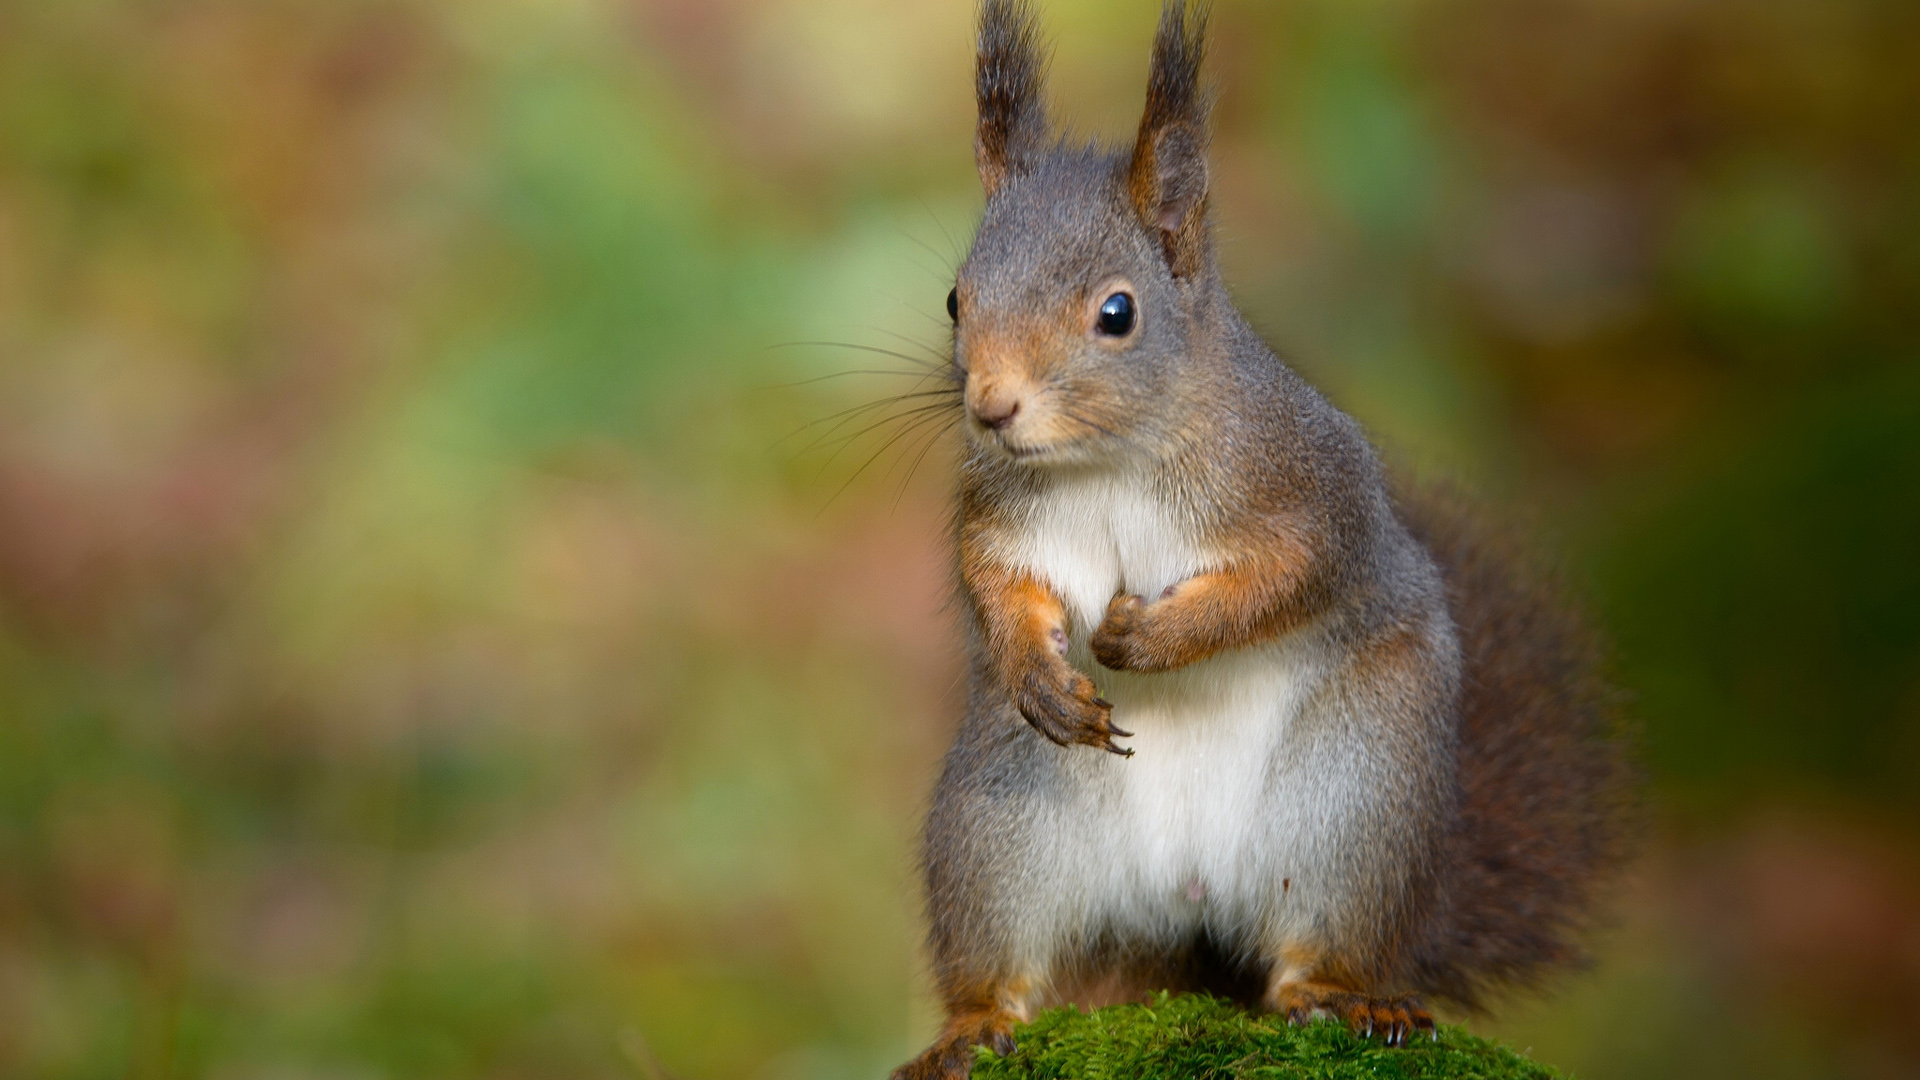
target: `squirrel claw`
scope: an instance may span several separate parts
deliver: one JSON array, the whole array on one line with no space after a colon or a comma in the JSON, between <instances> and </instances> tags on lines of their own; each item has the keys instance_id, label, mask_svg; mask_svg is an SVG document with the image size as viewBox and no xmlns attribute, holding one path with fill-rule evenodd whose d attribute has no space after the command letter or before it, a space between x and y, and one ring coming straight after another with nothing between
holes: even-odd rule
<instances>
[{"instance_id":1,"label":"squirrel claw","mask_svg":"<svg viewBox=\"0 0 1920 1080\"><path fill-rule=\"evenodd\" d=\"M1284 1013L1290 1024L1303 1024L1317 1012L1343 1020L1350 1031L1359 1038L1372 1039L1377 1033L1385 1046L1406 1047L1415 1029L1429 1031L1437 1042L1437 1026L1416 996L1378 998L1321 983L1289 983L1276 988L1269 996L1269 1007Z\"/></svg>"},{"instance_id":2,"label":"squirrel claw","mask_svg":"<svg viewBox=\"0 0 1920 1080\"><path fill-rule=\"evenodd\" d=\"M1017 709L1028 723L1054 744L1063 747L1079 744L1100 748L1122 756L1131 756L1132 751L1115 746L1112 741L1115 737L1130 737L1132 733L1111 724L1112 703L1096 695L1092 681L1061 664L1057 681L1042 679L1028 683L1029 689L1015 700Z\"/></svg>"}]
</instances>

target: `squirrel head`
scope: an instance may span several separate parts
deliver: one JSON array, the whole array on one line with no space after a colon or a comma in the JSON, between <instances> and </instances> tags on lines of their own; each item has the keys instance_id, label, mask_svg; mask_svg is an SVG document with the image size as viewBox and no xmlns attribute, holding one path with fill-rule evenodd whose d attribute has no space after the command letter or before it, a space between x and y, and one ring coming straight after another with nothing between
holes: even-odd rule
<instances>
[{"instance_id":1,"label":"squirrel head","mask_svg":"<svg viewBox=\"0 0 1920 1080\"><path fill-rule=\"evenodd\" d=\"M1131 147L1067 146L1050 135L1042 94L1045 63L1032 10L1026 0L987 0L982 7L976 80L979 110L975 157L987 197L982 220L948 303L955 325L955 364L964 374L968 433L978 447L1035 465L1095 463L1164 446L1189 422L1180 406L1193 401L1189 385L1207 307L1220 291L1207 225L1207 101L1199 80L1206 15L1183 0L1167 0L1155 38L1144 115Z\"/></svg>"}]
</instances>

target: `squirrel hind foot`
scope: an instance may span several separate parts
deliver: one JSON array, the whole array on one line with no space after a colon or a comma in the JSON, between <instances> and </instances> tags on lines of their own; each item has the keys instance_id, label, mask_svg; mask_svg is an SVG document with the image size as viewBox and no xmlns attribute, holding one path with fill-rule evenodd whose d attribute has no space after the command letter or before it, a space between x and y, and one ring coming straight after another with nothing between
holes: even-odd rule
<instances>
[{"instance_id":1,"label":"squirrel hind foot","mask_svg":"<svg viewBox=\"0 0 1920 1080\"><path fill-rule=\"evenodd\" d=\"M1011 1033L1016 1018L998 1010L951 1020L938 1039L918 1057L894 1070L889 1080L966 1080L975 1062L975 1048L984 1045L1000 1056L1010 1054L1016 1047Z\"/></svg>"},{"instance_id":2,"label":"squirrel hind foot","mask_svg":"<svg viewBox=\"0 0 1920 1080\"><path fill-rule=\"evenodd\" d=\"M1380 1038L1387 1046L1403 1046L1422 1032L1434 1041L1438 1039L1437 1025L1418 997L1413 995L1377 997L1322 983L1292 982L1276 987L1267 1001L1269 1009L1286 1017L1290 1024L1303 1025L1318 1016L1330 1016L1345 1023L1352 1033L1362 1038Z\"/></svg>"}]
</instances>

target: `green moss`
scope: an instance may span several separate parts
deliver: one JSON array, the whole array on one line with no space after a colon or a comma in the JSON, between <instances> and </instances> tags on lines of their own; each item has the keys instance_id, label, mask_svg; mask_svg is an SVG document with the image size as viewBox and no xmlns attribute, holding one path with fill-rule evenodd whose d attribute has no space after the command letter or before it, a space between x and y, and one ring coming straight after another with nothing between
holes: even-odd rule
<instances>
[{"instance_id":1,"label":"green moss","mask_svg":"<svg viewBox=\"0 0 1920 1080\"><path fill-rule=\"evenodd\" d=\"M982 1049L971 1080L1224 1080L1231 1077L1270 1080L1437 1080L1456 1077L1483 1080L1554 1080L1562 1075L1504 1047L1452 1027L1442 1028L1437 1041L1423 1036L1402 1049L1355 1037L1337 1022L1326 1020L1295 1028L1278 1017L1256 1017L1224 1001L1204 996L1162 996L1152 1004L1112 1006L1084 1014L1068 1007L1047 1012L1016 1031L1017 1050L1003 1058Z\"/></svg>"}]
</instances>

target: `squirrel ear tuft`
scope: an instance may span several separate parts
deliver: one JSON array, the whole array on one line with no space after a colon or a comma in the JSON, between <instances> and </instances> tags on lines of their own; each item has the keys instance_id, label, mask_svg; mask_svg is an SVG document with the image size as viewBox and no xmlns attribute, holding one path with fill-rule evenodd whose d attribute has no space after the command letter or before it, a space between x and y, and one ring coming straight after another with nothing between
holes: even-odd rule
<instances>
[{"instance_id":1,"label":"squirrel ear tuft","mask_svg":"<svg viewBox=\"0 0 1920 1080\"><path fill-rule=\"evenodd\" d=\"M1205 205L1208 185L1206 157L1209 102L1199 77L1204 52L1207 9L1203 3L1190 9L1188 0L1166 0L1154 43L1145 110L1133 153L1128 180L1129 194L1144 223L1158 230L1174 276L1188 276L1201 269L1206 253Z\"/></svg>"},{"instance_id":2,"label":"squirrel ear tuft","mask_svg":"<svg viewBox=\"0 0 1920 1080\"><path fill-rule=\"evenodd\" d=\"M976 75L976 95L979 113L976 140L976 159L980 175L989 197L1010 177L1026 169L1029 157L1045 143L1047 124L1042 96L1045 62L1040 50L1037 21L1028 0L985 0L981 9Z\"/></svg>"}]
</instances>

